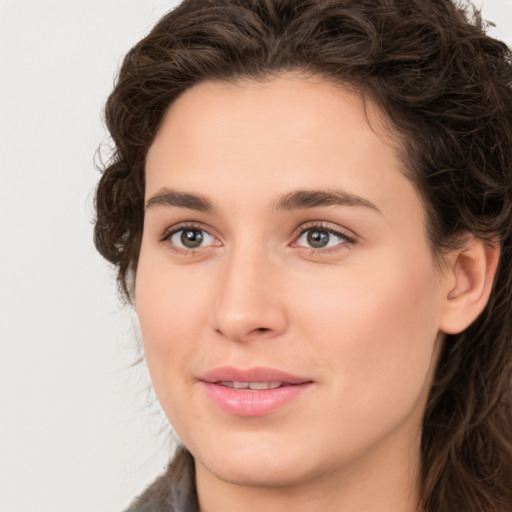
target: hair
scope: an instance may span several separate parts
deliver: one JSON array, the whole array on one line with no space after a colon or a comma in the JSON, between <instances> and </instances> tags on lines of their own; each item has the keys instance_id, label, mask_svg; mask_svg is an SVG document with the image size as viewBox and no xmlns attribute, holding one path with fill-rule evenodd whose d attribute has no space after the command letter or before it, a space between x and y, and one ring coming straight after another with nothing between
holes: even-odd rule
<instances>
[{"instance_id":1,"label":"hair","mask_svg":"<svg viewBox=\"0 0 512 512\"><path fill-rule=\"evenodd\" d=\"M500 261L491 297L483 313L464 332L446 337L424 415L421 452L420 511L512 511L512 61L510 48L487 35L479 13L474 9L472 22L466 9L446 0L186 0L160 20L150 33L127 53L105 109L106 122L114 144L111 160L106 164L96 192L95 244L99 252L117 267L119 284L126 298L131 299L143 228L145 158L169 106L187 89L204 81L262 80L290 70L320 76L335 83L351 87L380 106L397 137L407 177L413 182L426 210L428 239L434 254L441 256L469 234L501 247Z\"/></svg>"}]
</instances>

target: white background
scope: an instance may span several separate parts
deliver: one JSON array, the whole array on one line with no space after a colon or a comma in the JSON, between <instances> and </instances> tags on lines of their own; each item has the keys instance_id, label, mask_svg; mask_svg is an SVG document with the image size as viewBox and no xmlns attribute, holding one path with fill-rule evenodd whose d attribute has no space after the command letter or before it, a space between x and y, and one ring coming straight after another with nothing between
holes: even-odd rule
<instances>
[{"instance_id":1,"label":"white background","mask_svg":"<svg viewBox=\"0 0 512 512\"><path fill-rule=\"evenodd\" d=\"M113 282L113 273L95 252L92 242L92 197L98 174L92 162L97 147L106 137L101 121L101 110L122 55L149 30L153 23L177 2L157 0L0 0L0 512L120 512L164 467L170 452L170 435L149 387L144 364L132 365L139 358L137 328L131 310L120 305ZM484 16L499 26L491 32L512 45L512 0L484 0Z\"/></svg>"}]
</instances>

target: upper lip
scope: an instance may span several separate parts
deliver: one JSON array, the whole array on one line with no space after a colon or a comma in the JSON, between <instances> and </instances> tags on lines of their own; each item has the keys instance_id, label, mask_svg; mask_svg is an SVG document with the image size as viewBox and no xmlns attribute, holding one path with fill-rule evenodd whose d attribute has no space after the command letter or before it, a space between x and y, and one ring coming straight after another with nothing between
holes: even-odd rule
<instances>
[{"instance_id":1,"label":"upper lip","mask_svg":"<svg viewBox=\"0 0 512 512\"><path fill-rule=\"evenodd\" d=\"M200 380L208 383L225 382L261 382L278 381L284 384L300 384L312 382L311 379L289 373L278 369L263 367L254 367L243 369L226 366L216 368L201 375Z\"/></svg>"}]
</instances>

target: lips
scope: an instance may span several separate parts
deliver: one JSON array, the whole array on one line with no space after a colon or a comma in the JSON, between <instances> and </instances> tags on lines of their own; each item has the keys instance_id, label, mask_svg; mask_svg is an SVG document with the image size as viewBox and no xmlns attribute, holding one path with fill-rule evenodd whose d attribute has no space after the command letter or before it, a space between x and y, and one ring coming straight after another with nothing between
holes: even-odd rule
<instances>
[{"instance_id":1,"label":"lips","mask_svg":"<svg viewBox=\"0 0 512 512\"><path fill-rule=\"evenodd\" d=\"M255 367L248 369L240 369L232 367L222 367L206 373L200 377L206 393L212 402L223 411L230 414L240 416L260 416L274 413L300 397L313 383L311 379L295 375L275 369L262 367Z\"/></svg>"},{"instance_id":2,"label":"lips","mask_svg":"<svg viewBox=\"0 0 512 512\"><path fill-rule=\"evenodd\" d=\"M280 370L263 367L254 367L247 369L240 369L233 367L220 367L201 375L200 380L211 383L230 382L248 382L252 383L273 382L279 382L288 385L301 384L305 382L311 382L311 379L298 376Z\"/></svg>"},{"instance_id":3,"label":"lips","mask_svg":"<svg viewBox=\"0 0 512 512\"><path fill-rule=\"evenodd\" d=\"M220 382L216 382L216 384L231 388L238 389L262 390L267 389L275 389L283 386L283 383L279 381L255 382L226 381L222 381Z\"/></svg>"}]
</instances>

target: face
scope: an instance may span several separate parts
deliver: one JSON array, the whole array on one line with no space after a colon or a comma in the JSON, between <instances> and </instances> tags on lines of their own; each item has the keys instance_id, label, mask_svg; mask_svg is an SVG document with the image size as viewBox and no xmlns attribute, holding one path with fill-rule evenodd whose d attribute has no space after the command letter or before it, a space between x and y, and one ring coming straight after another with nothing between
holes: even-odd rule
<instances>
[{"instance_id":1,"label":"face","mask_svg":"<svg viewBox=\"0 0 512 512\"><path fill-rule=\"evenodd\" d=\"M425 217L418 194L402 172L396 147L385 135L379 110L350 91L320 80L287 74L264 82L244 82L234 85L204 83L188 90L172 105L146 158L146 206L143 237L136 281L135 301L148 365L159 400L173 427L196 459L197 472L227 482L263 486L289 485L377 464L388 472L418 456L421 422L438 349L443 277L437 272L425 236Z\"/></svg>"}]
</instances>

